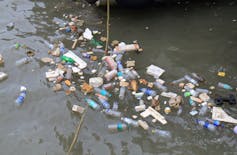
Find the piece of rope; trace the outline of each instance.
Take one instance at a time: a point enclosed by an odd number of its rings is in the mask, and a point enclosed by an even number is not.
[[[110,28],[109,30],[110,24],[109,25],[110,17],[110,0],[107,0],[107,15],[106,30],[106,36],[107,34],[106,40],[105,51],[105,55],[109,54],[108,53],[108,49],[109,39],[109,34]]]
[[[84,112],[78,125],[76,129],[74,137],[69,149],[67,153],[67,155],[70,155],[71,154],[71,150],[72,150],[78,138],[78,137],[80,130],[81,127],[84,120],[84,118],[86,114],[88,106],[87,106]]]

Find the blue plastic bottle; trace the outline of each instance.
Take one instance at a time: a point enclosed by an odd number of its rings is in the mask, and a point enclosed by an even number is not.
[[[119,71],[121,72],[125,69],[124,68],[121,61],[117,61],[117,66]]]
[[[196,123],[203,127],[208,129],[210,131],[215,131],[216,129],[215,125],[212,124],[207,121],[199,120],[197,118]]]
[[[105,109],[109,109],[110,108],[110,104],[105,100],[101,98],[97,98],[100,100],[99,101]]]
[[[95,110],[98,110],[100,107],[96,102],[91,99],[85,98],[87,99],[85,99],[89,106]]]
[[[143,93],[149,96],[153,96],[152,97],[157,95],[156,91],[152,90],[148,88],[140,88],[139,90],[143,92],[145,92]]]
[[[24,102],[26,95],[26,89],[27,91],[26,87],[22,86],[21,85],[20,91],[21,91],[19,95],[15,101],[15,102],[17,106],[21,106]]]

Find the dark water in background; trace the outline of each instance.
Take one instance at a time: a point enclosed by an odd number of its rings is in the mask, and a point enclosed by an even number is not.
[[[64,92],[54,93],[45,79],[45,73],[50,67],[41,65],[34,61],[22,67],[15,67],[15,61],[25,56],[25,49],[15,50],[12,46],[17,42],[26,45],[38,51],[35,55],[39,57],[48,56],[47,48],[41,41],[53,41],[58,39],[66,42],[66,47],[71,48],[70,36],[61,34],[54,30],[59,27],[54,22],[63,22],[63,13],[81,14],[81,19],[85,20],[85,26],[99,31],[104,30],[105,26],[97,23],[105,20],[106,13],[102,10],[87,6],[83,9],[80,2],[77,7],[72,3],[53,0],[48,1],[8,0],[1,0],[0,5],[0,53],[5,57],[5,66],[0,70],[9,74],[9,78],[0,84],[0,124],[0,154],[5,155],[20,154],[24,155],[37,154],[57,155],[64,154],[68,149],[73,137],[73,133],[81,117],[71,112],[72,104],[82,104],[83,96],[79,93],[79,101],[73,96],[66,96]],[[181,77],[186,73],[195,72],[199,73],[207,79],[207,84],[201,87],[206,87],[217,84],[217,81],[227,82],[233,86],[237,86],[237,60],[237,1],[226,1],[217,3],[205,2],[193,2],[162,6],[134,11],[134,10],[115,9],[111,10],[111,38],[127,42],[138,40],[144,50],[140,55],[132,53],[126,55],[125,60],[129,58],[136,60],[137,71],[144,77],[146,65],[155,64],[167,70],[162,78],[168,82]],[[193,120],[197,117],[189,116],[190,106],[185,103],[183,115],[176,117],[176,111],[166,116],[168,123],[165,127],[156,122],[155,127],[171,131],[173,139],[169,140],[159,138],[140,129],[135,129],[115,134],[110,134],[105,127],[110,123],[119,121],[106,117],[98,112],[89,109],[77,143],[74,150],[74,154],[129,154],[133,155],[144,154],[237,154],[236,137],[231,130],[233,126],[218,130],[215,134],[197,127]],[[24,85],[29,89],[29,93],[23,106],[18,110],[14,105],[14,101],[19,91],[20,85]],[[227,77],[221,78],[216,76],[217,69],[222,66],[227,69]],[[132,99],[128,99],[121,105],[120,110],[134,106],[136,101]],[[237,108],[226,105],[226,109],[232,116],[237,118]],[[10,22],[15,22],[15,28],[7,32],[5,26]],[[174,87],[170,89],[178,92]],[[223,91],[218,93],[228,94]],[[131,116],[134,112],[127,114]]]

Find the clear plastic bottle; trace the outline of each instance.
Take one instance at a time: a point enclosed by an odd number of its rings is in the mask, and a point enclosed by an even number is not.
[[[139,125],[137,121],[127,117],[122,117],[121,120],[130,126],[136,127],[140,126]]]
[[[107,66],[103,66],[103,68],[102,66],[98,73],[99,78],[100,77],[103,77],[105,75],[107,68]]]
[[[112,110],[117,111],[118,109],[118,102],[116,101],[112,103],[114,104],[113,105]]]
[[[136,75],[135,75],[128,69],[124,69],[124,74],[127,75],[125,79],[127,80],[136,79]]]
[[[201,82],[204,82],[205,80],[205,79],[196,73],[191,73],[192,76],[196,79]]]
[[[172,81],[171,84],[177,84],[185,81],[185,78],[183,76],[182,78]]]
[[[16,66],[21,66],[21,65],[29,63],[31,60],[29,57],[26,57],[22,58],[18,60],[15,62]]]
[[[110,93],[103,89],[98,88],[94,88],[94,91],[97,93],[102,94],[100,95],[111,97],[112,95]]]
[[[152,90],[148,88],[140,88],[139,90],[143,92],[145,94],[149,96],[153,96],[152,97],[157,95],[156,91]]]
[[[205,103],[202,103],[202,106],[199,112],[199,115],[203,116],[207,113],[208,109],[208,107],[207,102],[203,102]]]
[[[109,82],[111,83],[104,84],[102,87],[103,89],[108,90],[114,88],[114,86],[118,83],[114,82]]]
[[[20,94],[19,95],[15,101],[15,102],[17,106],[21,106],[24,102],[26,95],[27,92],[25,91],[27,90],[26,87],[22,86],[21,86],[20,90]]]
[[[222,125],[220,121],[216,120],[214,120],[207,118],[206,120],[214,125],[214,126],[219,127],[224,127],[224,126],[223,123]]]
[[[122,123],[118,123],[116,124],[112,124],[108,125],[108,130],[111,132],[115,132],[127,130],[128,126],[126,124]]]
[[[210,123],[206,121],[200,120],[199,121],[197,118],[196,123],[203,127],[208,129],[210,131],[215,131],[216,129],[216,127],[212,124],[210,124]]]
[[[169,138],[169,140],[172,136],[170,132],[165,130],[158,129],[154,129],[153,131],[152,129],[152,133],[158,135],[160,137],[165,138]]]
[[[61,42],[60,41],[59,46],[60,52],[62,55],[66,53],[65,47],[63,43]]]
[[[94,101],[91,99],[87,98],[85,99],[89,106],[95,110],[99,110],[100,108],[99,104],[98,104]]]
[[[182,106],[179,106],[177,113],[178,116],[182,114],[181,113],[183,112],[183,110]]]
[[[208,89],[199,88],[196,88],[195,90],[200,93],[212,94],[211,93]]]
[[[121,112],[109,109],[107,109],[103,110],[104,113],[109,116],[116,117],[121,117],[122,115],[122,113]]]
[[[233,89],[230,85],[220,82],[218,83],[218,87],[223,88],[228,90],[232,90]]]
[[[111,70],[111,71],[105,74],[104,76],[107,81],[109,81],[113,79],[117,74],[117,70]]]
[[[122,60],[123,54],[117,54],[116,58],[115,59],[117,62]]]
[[[168,90],[166,86],[162,85],[160,82],[156,81],[155,83],[154,81],[154,85],[155,87],[163,92],[167,92],[167,90]]]
[[[65,79],[66,78],[68,80],[70,80],[72,77],[72,66],[69,65],[66,71]]]
[[[54,45],[49,43],[50,42],[44,41],[44,43],[48,48],[52,50],[53,48],[54,50]]]
[[[199,81],[197,81],[189,76],[190,75],[185,75],[184,78],[191,83],[197,86],[199,85],[198,82]]]
[[[140,78],[140,76],[136,70],[132,69],[131,71],[134,76],[136,76],[136,78]]]
[[[123,100],[125,96],[126,88],[127,87],[122,87],[124,86],[120,87],[119,98],[121,100]]]
[[[119,71],[121,72],[125,69],[124,68],[121,61],[117,61],[117,66]]]
[[[110,108],[110,104],[105,100],[101,98],[97,98],[100,100],[99,101],[105,109],[109,109]]]

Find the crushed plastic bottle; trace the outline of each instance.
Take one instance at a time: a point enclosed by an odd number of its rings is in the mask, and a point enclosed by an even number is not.
[[[121,112],[109,109],[107,109],[103,110],[104,113],[109,116],[116,117],[121,117],[122,115],[122,113]]]
[[[27,91],[26,93],[27,89],[25,86],[21,86],[20,89],[20,93],[16,100],[15,101],[15,102],[17,106],[21,106],[24,102],[26,95]]]
[[[154,129],[153,128],[152,133],[158,135],[159,137],[171,139],[172,137],[171,133],[169,131],[158,129]]]
[[[203,116],[207,113],[208,109],[208,107],[207,102],[203,102],[205,103],[202,103],[202,106],[199,112],[199,115]]]
[[[189,76],[190,75],[185,75],[184,78],[191,83],[197,86],[199,85],[198,82],[199,81],[197,81]]]
[[[143,92],[145,94],[149,96],[153,96],[152,97],[157,95],[156,91],[152,90],[148,88],[140,88],[139,90]]]
[[[25,58],[22,58],[18,60],[15,62],[16,66],[20,66],[28,63],[32,60],[28,57],[23,57]]]
[[[154,86],[163,92],[167,92],[167,90],[168,90],[166,86],[162,85],[160,82],[156,81],[155,83],[154,81]]]

